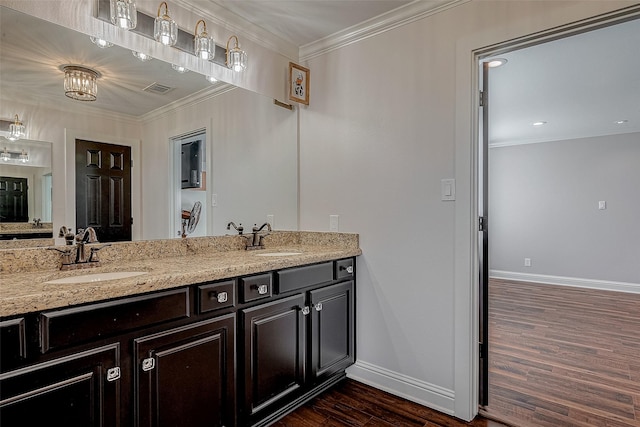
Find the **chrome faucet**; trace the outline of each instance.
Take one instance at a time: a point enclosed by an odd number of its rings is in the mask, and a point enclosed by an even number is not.
[[[98,242],[97,236],[95,231],[93,227],[89,227],[85,229],[78,229],[78,233],[75,237],[77,250],[76,251],[76,258],[75,263],[77,264],[89,262],[85,252],[85,243],[94,243]]]

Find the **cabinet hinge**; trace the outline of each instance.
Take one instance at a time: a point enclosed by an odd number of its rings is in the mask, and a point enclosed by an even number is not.
[[[485,231],[485,218],[481,216],[480,218],[479,216],[479,231]]]
[[[134,166],[134,162],[132,158],[130,161],[130,168],[133,168]]]

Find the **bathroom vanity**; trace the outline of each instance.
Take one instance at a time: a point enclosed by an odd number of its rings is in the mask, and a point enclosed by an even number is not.
[[[165,248],[173,255],[121,262],[114,271],[136,270],[145,274],[91,283],[45,284],[51,281],[79,276],[85,272],[23,271],[5,275],[6,280],[21,284],[19,289],[11,289],[1,298],[0,422],[3,426],[48,424],[53,417],[59,425],[106,426],[265,426],[345,377],[344,370],[355,361],[355,257],[360,254],[356,238],[344,246],[320,233],[290,233],[294,238],[285,249],[267,244],[266,255],[213,244],[207,239],[239,239],[235,237],[191,239],[168,241],[175,248]],[[106,248],[102,266],[95,269],[98,275],[112,266],[108,259],[133,242]],[[187,255],[173,256],[184,249]],[[284,238],[276,232],[273,240]]]

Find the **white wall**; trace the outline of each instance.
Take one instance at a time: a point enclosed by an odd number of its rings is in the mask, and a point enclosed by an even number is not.
[[[469,420],[477,410],[475,391],[477,377],[475,336],[476,306],[473,248],[475,227],[473,177],[473,118],[474,84],[472,50],[601,13],[630,3],[600,2],[472,1],[314,58],[307,62],[312,74],[310,106],[300,112],[300,229],[328,230],[330,214],[340,214],[340,230],[359,233],[363,256],[358,259],[357,342],[358,363],[349,374],[395,393]],[[457,178],[457,202],[440,201],[440,179]]]
[[[234,89],[194,105],[179,108],[146,120],[143,125],[142,159],[143,179],[143,235],[145,239],[175,237],[171,225],[171,178],[169,158],[169,139],[201,129],[206,129],[207,177],[207,233],[217,235],[234,232],[225,230],[228,221],[241,222],[248,229],[255,223],[261,224],[267,220],[267,215],[274,215],[276,228],[283,230],[298,230],[297,211],[297,112],[284,109],[273,104],[272,99],[241,89]],[[212,193],[216,195],[217,207],[211,206]]]
[[[640,181],[640,133],[626,134],[496,148],[490,149],[490,193],[490,257],[491,269],[503,272],[553,276],[591,280],[636,283],[640,293],[640,199],[637,195]],[[532,259],[531,267],[524,267],[524,257]],[[606,210],[599,210],[598,201],[606,201]]]

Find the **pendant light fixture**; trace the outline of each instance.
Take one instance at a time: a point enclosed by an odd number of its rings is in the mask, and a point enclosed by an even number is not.
[[[4,149],[0,154],[0,160],[6,162],[10,160],[11,160],[11,156],[7,149],[7,147],[4,147]]]
[[[113,46],[113,43],[98,37],[95,37],[91,36],[90,39],[95,45],[102,49],[108,48]]]
[[[180,65],[174,64],[172,64],[172,69],[179,73],[183,74],[188,72],[189,70],[185,67]]]
[[[233,35],[227,40],[226,51],[226,60],[225,62],[228,68],[232,69],[233,71],[240,72],[244,71],[247,67],[247,53],[239,48],[239,42],[237,36]],[[232,39],[235,39],[235,45],[230,51],[229,45]]]
[[[135,0],[110,0],[110,11],[112,24],[124,29],[129,30],[134,29],[137,24],[137,10]]]
[[[95,101],[97,98],[97,79],[100,75],[97,71],[81,66],[63,66],[62,68],[65,74],[64,79],[64,88],[66,96],[73,99],[83,101]]]
[[[10,124],[9,129],[9,135],[8,140],[15,141],[25,137],[25,127],[19,119],[16,113],[14,122]]]
[[[166,2],[163,1],[159,6],[157,16],[154,23],[154,39],[166,46],[171,46],[175,45],[177,41],[178,29],[176,22],[169,16],[168,6]],[[161,10],[164,5],[164,13],[161,17]]]
[[[194,49],[195,55],[202,59],[207,60],[213,60],[215,53],[215,41],[212,36],[208,35],[205,21],[201,19],[197,23],[194,32]],[[198,32],[198,28],[201,23],[203,28],[199,34]]]
[[[25,150],[23,149],[20,154],[19,157],[19,161],[23,163],[27,163],[29,161],[29,157]]]
[[[151,56],[141,52],[136,51],[132,51],[133,56],[137,58],[139,60],[143,62],[146,62],[154,58],[151,57]]]

